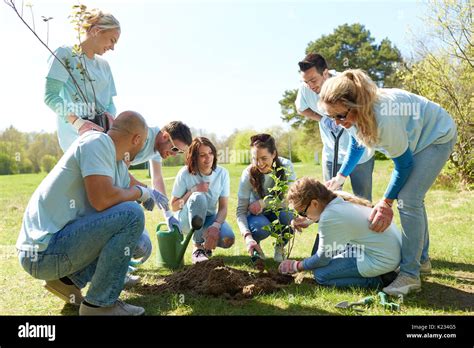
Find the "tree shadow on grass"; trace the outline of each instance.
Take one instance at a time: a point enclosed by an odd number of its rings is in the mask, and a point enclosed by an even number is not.
[[[473,288],[471,287],[465,290],[438,283],[433,281],[435,277],[426,277],[422,283],[422,292],[408,296],[405,301],[408,305],[411,304],[430,310],[452,311],[453,310],[470,312],[474,312],[474,295]]]
[[[433,270],[445,268],[449,269],[453,271],[458,271],[469,272],[474,273],[474,265],[472,264],[468,264],[462,263],[443,260],[441,260],[431,259]]]

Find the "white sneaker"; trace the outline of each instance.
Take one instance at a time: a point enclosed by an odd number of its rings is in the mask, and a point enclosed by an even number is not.
[[[144,308],[138,306],[134,306],[126,303],[118,299],[112,306],[106,307],[98,307],[96,308],[88,306],[82,303],[79,309],[79,315],[82,316],[139,316],[144,314],[145,312]]]
[[[124,288],[127,289],[132,287],[136,285],[140,282],[141,279],[140,276],[138,276],[130,274],[127,273],[124,280]]]
[[[274,260],[277,262],[282,262],[285,258],[285,253],[284,246],[282,245],[275,245],[274,250]]]
[[[389,285],[382,290],[387,294],[395,296],[398,295],[407,295],[411,292],[417,292],[421,290],[421,283],[420,279],[413,278],[402,274],[399,274],[397,278]]]
[[[429,258],[426,262],[422,263],[421,262],[420,270],[420,274],[431,274],[432,272],[432,267],[430,259]]]

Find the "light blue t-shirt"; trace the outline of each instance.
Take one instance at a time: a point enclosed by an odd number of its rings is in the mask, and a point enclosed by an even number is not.
[[[160,127],[148,127],[148,133],[147,138],[141,151],[139,152],[131,163],[133,165],[140,164],[146,162],[151,159],[156,162],[160,163],[162,162],[162,158],[159,152],[155,152],[155,140],[157,135],[160,131]]]
[[[454,136],[456,132],[456,126],[454,121],[444,108],[439,105],[421,96],[399,89],[382,89],[378,100],[374,105],[374,110],[377,123],[379,141],[374,148],[392,158],[396,158],[402,155],[409,148],[414,155],[432,144],[442,144],[451,140]],[[350,134],[359,140],[357,136],[357,127],[353,126],[348,130]]]
[[[318,228],[320,239],[318,250],[316,254],[304,260],[303,265],[304,269],[313,269],[327,265],[333,257],[345,248],[349,244],[356,247],[351,256],[356,257],[358,271],[364,277],[374,277],[395,270],[399,265],[401,258],[401,232],[393,222],[382,234],[369,229],[369,219],[371,208],[348,202],[340,197],[335,197],[324,209],[320,217]]]
[[[262,199],[265,197],[259,197],[258,193],[255,191],[250,182],[250,172],[251,164],[242,172],[238,193],[238,199],[248,199],[250,204],[260,199]],[[294,182],[296,179],[296,175],[291,161],[283,157],[279,157],[282,164],[287,169],[287,173],[291,173],[286,177],[290,180]],[[264,174],[264,180],[263,187],[265,196],[269,195],[269,188],[272,188],[275,184],[271,177],[271,173],[267,173],[269,174]]]
[[[81,70],[77,68],[79,63],[85,66],[93,82],[96,99],[96,109],[103,111],[107,111],[113,102],[113,97],[117,95],[113,77],[108,62],[96,54],[92,60],[83,55],[84,59],[79,60],[79,56],[73,56],[72,47],[66,46],[61,46],[54,52],[63,62],[67,58],[69,66],[72,68],[72,73],[90,103],[94,103],[94,96],[91,84],[86,79],[86,84],[82,80]],[[59,93],[66,105],[62,105],[56,106],[58,133],[59,142],[62,149],[66,150],[78,136],[77,130],[68,122],[66,117],[69,112],[72,112],[79,117],[88,115],[88,108],[81,99],[72,79],[65,68],[52,56],[49,59],[49,71],[46,78],[54,79],[65,83],[64,89]]]
[[[193,187],[203,182],[209,182],[209,188],[207,193],[205,193],[208,203],[207,216],[216,214],[218,202],[220,197],[229,197],[230,193],[230,180],[228,170],[218,165],[211,175],[198,175],[200,174],[193,175],[189,172],[187,166],[183,166],[178,173],[175,179],[172,191],[172,196],[180,198],[186,194]]]
[[[313,91],[307,86],[307,85],[302,84],[299,89],[295,103],[296,109],[303,111],[309,108],[313,111],[323,116],[319,123],[320,134],[323,145],[322,162],[333,162],[335,139],[331,132],[333,132],[336,137],[340,130],[344,130],[339,140],[338,157],[338,164],[342,164],[347,153],[348,147],[350,143],[350,135],[345,131],[343,127],[337,126],[334,120],[326,116],[326,112],[319,107],[318,103],[320,99],[319,95]],[[365,163],[373,157],[374,151],[367,148],[358,163],[359,164]]]
[[[27,251],[33,248],[39,251],[45,250],[52,236],[70,222],[96,211],[89,203],[85,189],[84,178],[91,175],[102,175],[112,177],[113,185],[122,188],[129,188],[130,182],[127,166],[123,161],[116,161],[115,145],[110,137],[104,133],[91,131],[78,138],[64,154],[56,165],[40,184],[33,194],[24,213],[21,230],[16,245],[18,249]]]

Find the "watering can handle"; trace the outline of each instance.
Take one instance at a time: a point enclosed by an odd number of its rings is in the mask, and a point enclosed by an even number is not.
[[[162,222],[163,223],[159,223],[156,229],[156,231],[160,231],[162,226],[166,227],[167,230],[168,227],[166,223]]]

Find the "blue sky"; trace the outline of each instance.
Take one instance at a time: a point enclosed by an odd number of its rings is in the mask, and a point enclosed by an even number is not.
[[[115,102],[119,112],[127,109],[141,112],[150,125],[162,125],[171,120],[182,120],[190,126],[204,129],[222,136],[228,135],[236,128],[248,128],[263,129],[270,126],[281,125],[279,101],[285,89],[296,88],[300,83],[297,62],[303,58],[306,45],[344,23],[360,23],[366,26],[378,42],[387,37],[408,57],[412,51],[410,30],[419,33],[422,28],[421,17],[425,11],[426,3],[418,1],[310,1],[240,0],[202,1],[198,0],[150,1],[105,1],[81,1],[90,8],[99,8],[113,13],[122,24],[122,35],[114,51],[104,54],[112,69],[118,93]],[[49,54],[2,1],[0,5],[0,28],[2,47],[0,58],[0,87],[2,98],[2,114],[0,118],[0,130],[12,125],[23,131],[54,131],[56,127],[55,114],[43,104],[43,92]],[[76,1],[32,0],[37,32],[45,39],[45,26],[40,16],[52,16],[49,41],[51,48],[74,43],[74,33],[67,17]],[[27,7],[24,17],[31,22],[31,15]]]

